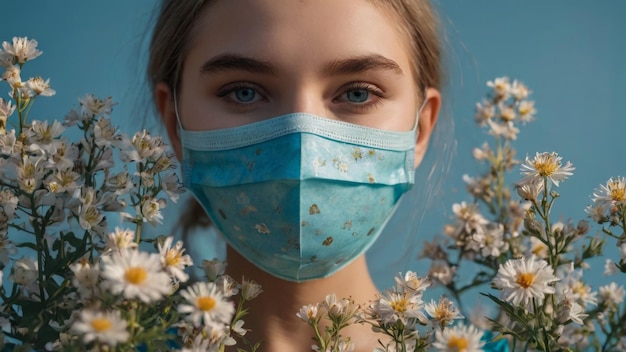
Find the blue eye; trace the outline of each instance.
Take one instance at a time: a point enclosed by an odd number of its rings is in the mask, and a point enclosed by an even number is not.
[[[367,101],[369,97],[369,91],[365,89],[351,89],[353,90],[348,90],[346,93],[346,97],[348,101],[355,103],[363,103]]]
[[[254,105],[260,102],[267,101],[265,97],[263,88],[254,83],[242,81],[243,82],[234,82],[223,87],[216,93],[216,96],[224,100],[226,103],[233,104],[240,107],[250,108]]]
[[[256,97],[257,93],[256,92],[253,88],[246,87],[242,88],[239,88],[233,91],[236,98],[239,102],[246,103],[253,102]]]

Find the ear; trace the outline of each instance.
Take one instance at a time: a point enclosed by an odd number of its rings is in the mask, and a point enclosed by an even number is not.
[[[415,167],[417,168],[423,159],[427,149],[430,137],[436,124],[440,109],[441,103],[441,94],[436,88],[427,88],[425,95],[425,99],[426,101],[419,117],[418,126],[418,137],[416,142],[415,155]]]
[[[166,129],[171,145],[175,152],[178,160],[181,160],[182,151],[180,139],[178,131],[178,123],[176,115],[176,111],[173,92],[167,84],[162,81],[155,86],[155,98],[157,107],[162,121]]]

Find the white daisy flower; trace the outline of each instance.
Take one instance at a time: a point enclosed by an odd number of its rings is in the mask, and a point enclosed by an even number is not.
[[[311,304],[301,307],[298,313],[296,313],[296,316],[302,320],[307,323],[316,323],[321,316],[318,304]]]
[[[490,222],[482,216],[479,211],[478,205],[474,203],[470,204],[464,202],[453,204],[452,209],[458,220],[463,223],[465,229],[468,233],[472,233],[478,231],[482,231],[483,226]]]
[[[193,265],[191,257],[187,254],[183,254],[185,250],[182,241],[177,241],[172,249],[173,236],[168,236],[163,243],[158,243],[158,248],[163,268],[171,277],[180,282],[185,282],[189,279],[189,275],[184,272],[185,267]]]
[[[198,326],[204,323],[204,325],[214,323],[224,323],[229,324],[234,313],[234,307],[232,303],[225,300],[223,295],[214,283],[206,282],[197,282],[180,293],[182,297],[186,299],[186,303],[178,305],[178,312],[189,315],[185,318]]]
[[[334,293],[326,296],[324,301],[322,301],[319,308],[325,310],[331,320],[336,321],[341,321],[345,322],[353,318],[357,311],[359,307],[350,299],[342,298],[344,299],[338,299]]]
[[[596,203],[592,205],[588,205],[585,209],[585,211],[592,220],[598,223],[602,223],[606,221],[608,221],[607,211],[608,205],[600,204]]]
[[[206,260],[206,259],[202,261],[202,267],[209,282],[210,281],[215,281],[218,276],[224,275],[227,264],[225,261],[221,261],[216,258],[211,259],[213,260]]]
[[[27,193],[31,193],[35,191],[39,187],[42,182],[43,177],[45,171],[43,167],[43,158],[39,158],[32,156],[24,155],[21,162],[18,163],[18,184],[21,189],[22,190]]]
[[[515,100],[519,101],[523,100],[527,98],[531,92],[523,83],[516,80],[514,80],[510,88],[510,93],[514,98]]]
[[[596,204],[605,205],[609,205],[613,206],[626,204],[626,178],[622,177],[618,177],[614,178],[610,178],[605,185],[600,185],[600,188],[595,190],[593,194],[593,202]]]
[[[142,200],[141,204],[136,207],[136,212],[142,215],[144,222],[149,222],[153,226],[155,226],[162,223],[163,217],[161,212],[161,208],[164,208],[166,203],[164,199],[158,199],[150,197]]]
[[[481,340],[484,333],[472,325],[466,326],[463,324],[459,324],[459,325],[447,328],[442,331],[437,329],[435,336],[435,340],[433,346],[441,351],[448,352],[476,352],[483,351],[482,346],[483,348],[485,342]]]
[[[484,126],[487,122],[490,119],[494,116],[495,112],[495,106],[490,102],[485,100],[481,103],[476,103],[476,109],[475,120],[480,126]]]
[[[23,85],[21,77],[21,72],[20,68],[16,65],[11,65],[6,67],[1,77],[2,79],[7,81],[11,88],[16,89],[23,88]],[[13,97],[13,93],[11,93],[10,96]]]
[[[606,259],[605,262],[605,267],[604,265],[605,270],[604,270],[603,274],[609,276],[614,275],[620,272],[620,270],[616,265],[613,260],[609,259]]]
[[[407,271],[403,277],[401,273],[398,273],[395,279],[397,290],[401,292],[405,292],[406,291],[413,294],[423,293],[431,284],[427,278],[423,278],[417,275],[417,273],[412,271]]]
[[[438,325],[443,329],[445,325],[452,324],[453,320],[458,319],[464,319],[464,317],[460,312],[453,302],[446,297],[445,296],[441,296],[438,302],[431,299],[430,303],[426,304],[425,309],[426,312],[430,317],[433,322]]]
[[[9,54],[13,56],[17,63],[22,64],[27,61],[32,60],[36,58],[43,53],[37,49],[38,42],[33,39],[30,40],[26,37],[13,37],[12,44],[5,41],[2,44],[4,52]]]
[[[132,177],[130,177],[128,171],[123,171],[119,173],[110,177],[106,181],[106,186],[108,190],[113,191],[117,195],[122,195],[127,193],[131,191],[134,186]]]
[[[518,107],[519,119],[522,123],[525,123],[530,122],[534,120],[534,115],[537,112],[534,106],[534,101],[521,101]]]
[[[86,309],[81,312],[78,320],[74,322],[71,329],[76,333],[83,335],[83,342],[87,344],[96,340],[99,342],[112,346],[125,342],[129,339],[130,335],[127,329],[127,322],[122,319],[119,311],[105,312],[95,311]]]
[[[558,292],[562,295],[567,294],[570,299],[580,304],[584,307],[588,304],[597,305],[597,292],[592,292],[591,286],[587,285],[582,281],[583,269],[575,270],[573,262],[568,265],[560,266],[557,271],[557,275],[560,280],[555,286],[557,292]]]
[[[111,96],[103,100],[96,98],[93,94],[89,94],[82,98],[78,98],[81,106],[81,115],[91,117],[96,116],[109,117],[112,111],[112,107],[117,104],[113,102]]]
[[[585,310],[583,306],[579,304],[574,301],[574,296],[559,302],[559,309],[557,313],[557,321],[564,323],[570,320],[580,325],[584,325],[584,320],[589,314],[585,314]]]
[[[609,285],[601,286],[598,291],[600,300],[604,305],[610,305],[617,306],[621,304],[624,300],[625,291],[623,286],[617,286],[616,282],[611,282]]]
[[[496,137],[502,137],[508,140],[514,140],[517,138],[517,134],[521,131],[514,125],[513,121],[506,121],[502,123],[499,123],[492,120],[488,120],[487,122],[490,128],[489,133]]]
[[[452,282],[456,273],[456,267],[452,267],[444,260],[437,260],[432,263],[428,276],[433,280],[444,286]]]
[[[391,323],[395,323],[399,321],[406,325],[410,319],[415,319],[424,324],[429,320],[422,311],[424,304],[420,294],[413,294],[406,292],[395,292],[387,290],[376,300],[370,305],[370,312],[374,318],[384,324]]]
[[[492,81],[487,81],[487,86],[493,88],[493,92],[497,99],[502,100],[506,100],[509,96],[511,88],[510,81],[508,77],[500,77]]]
[[[533,255],[529,258],[512,259],[500,265],[497,275],[493,282],[496,287],[502,290],[506,301],[512,301],[514,305],[522,305],[528,308],[534,299],[541,303],[546,295],[555,293],[555,288],[550,284],[559,280],[554,274],[553,270],[545,260],[537,260]]]
[[[156,160],[163,152],[163,147],[161,139],[157,137],[152,137],[144,128],[144,130],[136,132],[131,141],[131,146],[133,147],[134,153],[132,153],[132,158],[136,158],[136,161],[139,161],[143,163],[149,158],[153,158]]]
[[[482,256],[486,257],[491,256],[498,257],[503,252],[508,251],[509,243],[504,240],[504,226],[499,223],[490,223],[484,227],[484,231],[474,234],[472,238],[478,245]]]
[[[115,127],[111,125],[111,120],[107,118],[100,117],[94,126],[94,134],[95,144],[100,147],[110,147],[116,139],[117,135],[117,131]]]
[[[74,274],[72,278],[72,284],[77,288],[81,298],[86,299],[90,298],[99,291],[100,268],[98,263],[91,265],[87,259],[84,258],[79,261],[71,265],[70,268]]]
[[[31,143],[50,144],[58,137],[62,134],[65,129],[60,122],[55,120],[51,125],[48,121],[33,121],[31,127],[29,131],[30,133],[29,138]]]
[[[56,94],[56,91],[50,87],[50,78],[44,81],[43,78],[38,76],[39,77],[34,77],[29,79],[25,84],[26,89],[30,91],[32,95],[37,96],[52,96]]]
[[[138,299],[146,303],[156,301],[171,293],[172,289],[172,282],[168,274],[163,271],[160,261],[160,257],[156,254],[127,249],[123,251],[113,253],[109,256],[105,256],[101,259],[104,264],[104,269],[102,275],[105,280],[104,287],[108,288],[113,294],[122,294],[124,298],[131,299]]]
[[[501,103],[499,104],[500,114],[500,118],[505,122],[510,122],[516,119],[516,112],[513,106],[507,105]]]
[[[244,278],[243,278],[241,283],[242,297],[244,300],[249,301],[255,298],[261,293],[264,291],[261,289],[261,285],[256,282],[253,280],[248,280]]]
[[[83,229],[92,231],[101,236],[106,230],[106,217],[99,211],[97,206],[91,205],[81,205],[79,208],[79,224]]]
[[[531,160],[527,155],[525,162],[521,166],[521,173],[526,176],[518,183],[522,185],[532,182],[537,182],[546,177],[558,187],[560,182],[573,174],[572,171],[576,168],[568,161],[563,167],[561,162],[562,158],[556,153],[542,152],[544,153],[536,153],[535,157]]]

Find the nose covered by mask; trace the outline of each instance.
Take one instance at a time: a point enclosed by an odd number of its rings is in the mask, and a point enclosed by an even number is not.
[[[184,183],[202,206],[230,246],[255,265],[274,276],[287,280],[298,282],[330,276],[366,251],[377,238],[395,210],[402,195],[410,189],[414,182],[414,151],[416,139],[416,126],[411,131],[399,132],[370,128],[304,113],[294,113],[238,127],[207,131],[188,131],[179,126],[183,152],[182,160]]]

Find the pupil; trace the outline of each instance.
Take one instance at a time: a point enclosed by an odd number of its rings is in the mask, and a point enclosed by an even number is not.
[[[349,101],[354,102],[361,103],[366,101],[368,97],[368,92],[365,90],[359,89],[361,90],[352,90],[348,92],[347,97]]]
[[[253,89],[249,88],[243,88],[236,91],[236,96],[239,101],[244,102],[249,102],[253,100],[255,96],[255,93]]]

